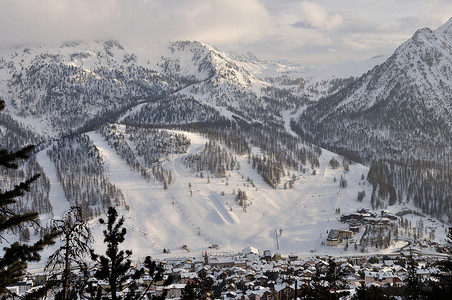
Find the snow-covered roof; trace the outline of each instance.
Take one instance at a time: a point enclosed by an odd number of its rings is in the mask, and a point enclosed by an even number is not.
[[[259,250],[257,248],[250,246],[249,246],[245,248],[241,251],[243,255],[252,254],[259,254]]]

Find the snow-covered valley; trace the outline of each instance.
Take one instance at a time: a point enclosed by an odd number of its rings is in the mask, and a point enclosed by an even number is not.
[[[348,225],[340,222],[340,214],[355,213],[359,209],[369,207],[372,187],[365,178],[369,168],[359,164],[351,164],[346,172],[343,166],[333,169],[329,163],[333,157],[338,161],[342,161],[341,156],[322,149],[319,167],[302,172],[292,171],[284,176],[277,188],[271,188],[253,168],[247,155],[237,157],[241,168],[228,171],[226,177],[216,177],[206,172],[195,172],[184,165],[183,158],[201,151],[209,139],[196,133],[171,131],[184,134],[190,141],[190,146],[186,154],[170,155],[164,159],[163,167],[172,172],[173,180],[166,190],[159,181],[145,179],[125,162],[98,132],[89,132],[88,136],[100,153],[109,179],[124,195],[126,203],[118,208],[119,213],[124,216],[127,233],[125,247],[133,250],[135,259],[149,255],[156,257],[198,256],[204,251],[219,253],[235,253],[248,246],[283,254],[312,255],[357,255],[373,253],[392,253],[407,244],[405,240],[413,240],[407,233],[403,234],[400,229],[400,236],[383,249],[376,248],[371,245],[363,249],[360,241],[366,226],[361,226],[360,232],[355,234],[349,247],[343,242],[337,246],[329,246],[325,243],[329,232],[333,229],[348,229]],[[45,172],[51,180],[50,197],[56,218],[69,205],[60,186],[51,179],[56,177],[55,170],[42,152],[38,154],[38,160],[44,167]],[[102,227],[95,217],[91,222],[95,237],[95,248],[103,249]],[[424,227],[435,226],[435,240],[440,241],[445,237],[445,225],[436,225],[425,220]],[[246,204],[241,206],[236,201],[238,191],[246,192]],[[403,205],[389,206],[389,211],[393,213],[403,210]],[[415,227],[420,218],[412,215],[407,217]],[[362,201],[357,200],[358,191],[364,191],[366,195]],[[341,176],[347,181],[347,187],[340,187]],[[262,155],[260,149],[253,148],[252,153]],[[293,188],[287,188],[287,183],[294,179]],[[119,130],[125,126],[118,125]]]
[[[310,255],[331,255],[391,253],[416,240],[443,243],[449,217],[447,203],[441,200],[443,183],[452,177],[441,176],[433,199],[433,192],[423,188],[424,204],[414,190],[418,182],[403,185],[399,190],[394,184],[401,175],[392,172],[382,180],[382,173],[391,170],[391,154],[400,150],[389,142],[377,150],[388,153],[377,167],[367,154],[375,152],[373,146],[381,137],[392,137],[388,131],[369,128],[355,130],[371,135],[367,140],[355,135],[338,136],[319,127],[325,117],[315,115],[325,109],[332,128],[350,130],[336,115],[342,109],[328,109],[370,76],[383,70],[395,57],[379,56],[363,62],[316,68],[271,61],[262,61],[251,55],[232,55],[200,42],[181,41],[145,51],[129,49],[116,41],[64,43],[58,47],[23,47],[2,55],[0,62],[0,97],[5,100],[6,108],[0,119],[1,141],[13,149],[30,142],[39,146],[35,159],[21,178],[40,172],[43,176],[39,204],[28,198],[20,204],[20,209],[35,209],[40,213],[42,226],[48,226],[72,205],[82,206],[95,232],[96,248],[102,248],[102,227],[97,221],[110,206],[117,206],[128,230],[127,245],[139,257],[147,255],[199,255],[202,251],[235,252],[249,246],[274,252]],[[382,217],[381,211],[401,215],[378,232],[363,223],[351,242],[343,242],[336,246],[328,246],[326,240],[332,229],[349,229],[349,224],[340,222],[340,215],[354,213],[363,207]],[[409,180],[432,177],[437,170],[409,169]],[[419,145],[413,143],[409,167],[417,166],[416,155]],[[340,147],[339,140],[346,140],[350,147]],[[318,142],[316,134],[330,144]],[[348,99],[350,107],[359,102]],[[402,164],[397,171],[408,172]],[[385,86],[384,78],[378,78],[380,85]],[[435,157],[449,157],[438,152]],[[35,231],[34,239],[43,233]],[[322,150],[319,145],[335,151]],[[380,122],[373,114],[370,119]]]

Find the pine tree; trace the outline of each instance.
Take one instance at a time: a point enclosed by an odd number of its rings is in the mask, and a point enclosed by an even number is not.
[[[181,300],[197,300],[196,292],[195,290],[196,284],[194,283],[190,283],[190,282],[186,284],[184,288],[181,292]]]
[[[202,269],[198,272],[199,282],[198,299],[204,300],[211,299],[213,282],[212,278],[208,277],[207,275],[207,271],[206,269]]]
[[[329,162],[329,166],[333,169],[335,169],[339,168],[339,163],[333,156]]]
[[[198,278],[192,283],[187,283],[182,291],[182,295],[181,300],[204,300],[211,299],[212,295],[212,290],[213,282],[212,278],[208,277],[206,269],[201,269],[198,273]]]
[[[125,241],[126,228],[123,228],[124,218],[122,217],[118,220],[118,213],[114,207],[108,208],[107,224],[103,218],[100,218],[98,223],[107,225],[107,229],[103,231],[104,237],[104,241],[107,245],[106,256],[95,254],[93,250],[91,250],[91,254],[92,260],[96,261],[99,265],[99,268],[94,275],[98,280],[105,280],[110,284],[106,291],[110,295],[112,300],[117,300],[118,298],[116,292],[123,288],[123,284],[127,281],[128,277],[125,273],[131,268],[131,260],[129,259],[132,254],[132,250],[119,250],[119,245]],[[102,294],[103,290],[99,290],[97,297],[100,297],[99,293]]]
[[[29,262],[41,260],[39,252],[43,250],[45,246],[53,244],[58,232],[54,232],[45,235],[35,243],[31,244],[27,244],[15,242],[10,245],[3,248],[3,256],[0,257],[0,294],[6,293],[6,287],[12,285],[21,280],[25,273]],[[9,242],[4,235],[6,231],[13,229],[25,230],[25,225],[32,223],[38,222],[38,213],[34,212],[28,212],[18,213],[14,211],[13,206],[17,202],[17,198],[22,196],[27,191],[29,191],[31,184],[41,176],[38,174],[16,185],[10,190],[0,191],[0,239]],[[11,169],[17,169],[19,165],[15,162],[20,159],[27,159],[34,146],[28,145],[17,151],[9,151],[6,149],[0,149],[0,166]],[[0,99],[0,112],[4,107],[4,101]],[[44,291],[42,288],[37,294]]]
[[[312,279],[309,283],[302,286],[301,295],[302,295],[302,299],[312,300],[323,299],[333,299],[330,294],[327,287],[324,283],[324,274],[323,274],[318,266],[316,266],[316,272],[313,274]]]
[[[101,218],[99,219],[99,223],[107,226],[107,229],[103,231],[104,237],[104,241],[107,245],[105,256],[97,254],[91,249],[91,259],[99,264],[99,268],[94,275],[97,279],[109,282],[109,287],[104,291],[100,289],[93,293],[99,300],[105,291],[112,300],[127,299],[135,299],[140,300],[144,297],[152,285],[159,281],[163,280],[163,276],[164,270],[161,264],[158,264],[148,256],[145,258],[144,267],[134,271],[130,270],[132,266],[131,262],[132,250],[120,250],[119,245],[125,241],[126,230],[123,226],[124,222],[124,217],[118,218],[118,213],[114,207],[109,207],[107,215],[107,221]],[[149,277],[153,279],[144,289],[144,291],[139,291],[138,287],[139,279],[145,274],[147,268]],[[152,299],[165,299],[166,291],[160,296],[156,296]],[[170,276],[163,284],[168,285],[173,281]],[[119,297],[116,293],[122,291],[124,292],[124,297]]]
[[[388,296],[385,294],[383,289],[374,285],[367,287],[365,284],[361,284],[357,289],[356,287],[356,292],[351,299],[354,300],[380,300],[391,299],[395,299],[394,297]]]
[[[320,270],[319,266],[316,266],[316,272],[313,276],[311,282],[307,285],[303,286],[302,291],[303,299],[315,299],[336,300],[348,296],[349,292],[346,290],[349,289],[348,285],[346,281],[349,272],[340,267],[333,259],[328,259],[328,267],[324,273]]]
[[[338,266],[334,259],[328,259],[328,267],[326,275],[326,280],[328,283],[329,291],[334,294],[337,299],[347,296],[350,293],[346,290],[350,288],[349,287],[346,280],[349,274],[348,271]]]
[[[418,276],[416,271],[417,271],[416,263],[413,257],[411,255],[408,260],[408,273],[407,286],[405,290],[404,299],[414,300],[421,299],[421,284]]]

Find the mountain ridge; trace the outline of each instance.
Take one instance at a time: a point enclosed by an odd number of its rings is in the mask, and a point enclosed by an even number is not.
[[[117,41],[91,41],[65,42],[58,46],[49,47],[44,45],[21,47],[0,56],[0,97],[7,101],[7,108],[10,114],[25,124],[29,122],[32,126],[38,126],[36,131],[40,134],[52,136],[82,129],[88,123],[111,116],[111,120],[116,118],[115,114],[145,101],[151,102],[164,97],[189,86],[193,86],[186,95],[195,97],[197,101],[214,108],[223,107],[219,112],[227,110],[251,122],[258,120],[260,113],[249,115],[245,112],[255,107],[280,102],[278,110],[294,109],[300,102],[315,100],[320,95],[327,95],[342,87],[347,81],[341,82],[340,77],[318,80],[310,74],[308,79],[298,71],[306,69],[295,65],[285,66],[279,63],[277,68],[268,66],[274,63],[253,60],[253,68],[247,71],[247,64],[231,55],[200,42],[187,41],[173,42],[166,46],[160,45],[150,50],[133,50],[122,45]],[[263,64],[276,79],[287,74],[285,70],[293,70],[291,77],[300,78],[304,88],[298,88],[296,80],[273,80],[269,82],[264,78],[257,78],[256,64]],[[293,99],[291,104],[286,107],[280,99],[284,95]],[[240,99],[248,99],[248,105]]]
[[[358,127],[360,120],[366,117],[371,118],[370,114],[375,114],[380,116],[373,127],[383,130],[390,130],[392,134],[397,134],[403,120],[400,116],[396,119],[383,121],[386,115],[391,116],[390,112],[409,113],[417,109],[409,109],[410,105],[419,106],[418,113],[426,112],[426,116],[408,116],[404,126],[397,137],[402,138],[410,129],[409,123],[415,121],[421,125],[413,128],[432,127],[428,124],[422,123],[440,118],[447,127],[450,136],[450,114],[451,108],[449,99],[452,74],[452,49],[451,45],[437,44],[441,40],[434,31],[427,29],[421,29],[416,32],[411,39],[401,45],[386,62],[375,67],[359,79],[356,83],[334,95],[307,109],[301,118],[306,118],[312,121],[316,119],[317,126],[325,122],[327,127],[335,122],[331,119],[340,117],[351,126]],[[428,135],[426,131],[421,139],[433,138],[444,131]],[[306,129],[309,134],[315,135],[314,130]],[[396,106],[388,108],[390,103]]]

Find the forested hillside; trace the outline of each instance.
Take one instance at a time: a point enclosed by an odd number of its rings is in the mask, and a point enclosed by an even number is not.
[[[165,189],[171,184],[172,178],[171,172],[163,167],[162,163],[169,155],[185,153],[189,147],[190,143],[184,135],[171,133],[167,131],[132,126],[128,126],[109,124],[111,125],[105,125],[100,129],[100,133],[130,167],[133,170],[139,173],[144,178],[149,181],[154,180],[160,181]]]
[[[126,204],[125,199],[121,192],[115,185],[111,184],[105,173],[108,167],[104,165],[102,158],[87,135],[74,135],[57,141],[46,152],[54,164],[56,169],[57,177],[63,188],[66,200],[70,203],[70,206],[77,206],[82,209],[84,217],[88,219],[99,215],[109,207],[113,206],[122,206]],[[64,199],[59,200],[64,202]]]

